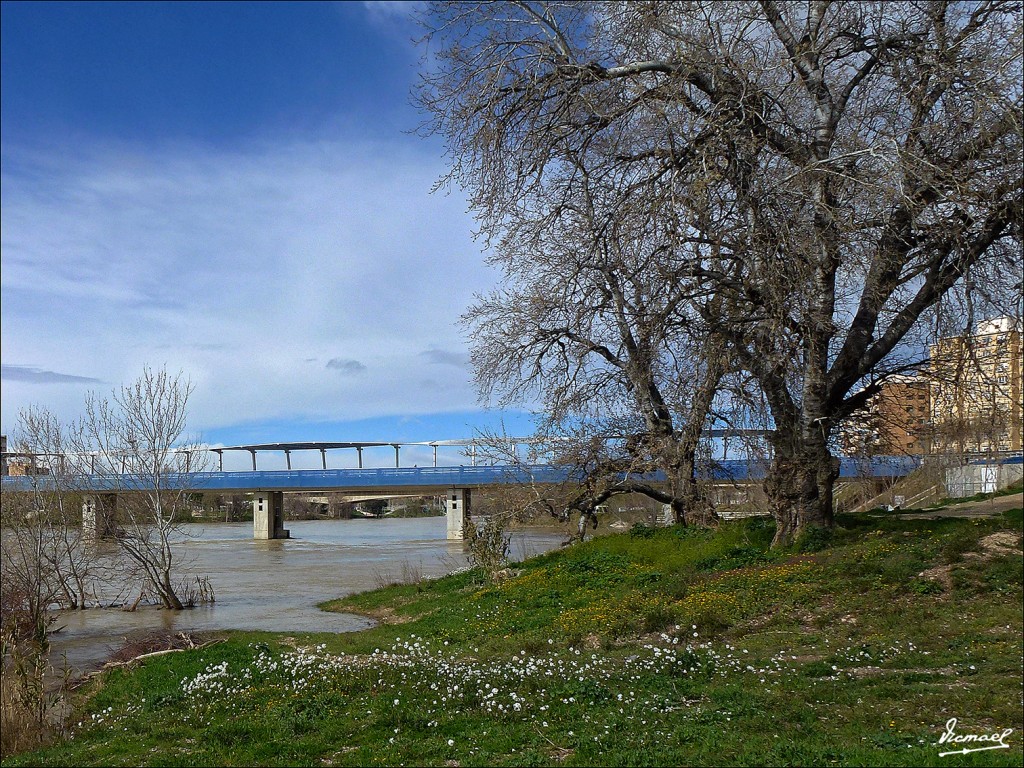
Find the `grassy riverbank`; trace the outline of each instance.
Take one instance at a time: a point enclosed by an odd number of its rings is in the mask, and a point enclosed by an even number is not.
[[[485,585],[476,571],[333,600],[326,608],[372,614],[386,623],[358,634],[287,636],[240,633],[204,649],[149,658],[133,669],[113,670],[83,690],[83,714],[70,739],[49,749],[8,759],[3,765],[731,765],[1019,765],[1022,760],[1022,513],[1017,509],[991,519],[906,520],[896,516],[847,516],[830,540],[805,541],[801,552],[770,552],[771,525],[761,521],[726,523],[717,532],[641,528],[526,561],[499,584]],[[1008,748],[940,758],[939,737],[954,716],[957,734],[986,734],[1012,728]]]

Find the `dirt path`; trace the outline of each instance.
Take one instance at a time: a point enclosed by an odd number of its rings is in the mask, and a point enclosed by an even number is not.
[[[985,517],[999,514],[1010,509],[1024,507],[1024,493],[1016,493],[1011,495],[999,497],[981,501],[973,501],[956,504],[934,509],[927,509],[910,514],[901,514],[900,517],[906,519],[930,519],[950,517]]]

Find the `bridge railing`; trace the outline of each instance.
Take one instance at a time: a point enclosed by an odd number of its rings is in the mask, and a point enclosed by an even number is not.
[[[445,467],[306,470],[281,470],[169,473],[160,477],[160,486],[168,490],[217,491],[291,490],[320,490],[353,488],[454,487],[472,487],[486,485],[564,482],[570,475],[566,469],[549,465],[526,466],[451,466]],[[153,479],[120,475],[84,475],[68,480],[62,479],[61,486],[71,489],[95,492],[128,492],[153,490]],[[44,475],[3,477],[3,489],[18,491],[51,490],[56,487],[55,478]]]
[[[516,466],[456,466],[396,468],[273,470],[179,473],[162,475],[161,487],[171,490],[214,491],[299,490],[472,487],[503,484],[558,483],[571,479],[576,472],[565,467],[543,464]],[[865,477],[902,477],[920,466],[920,456],[890,456],[861,460],[846,458],[841,460],[840,477],[846,479]],[[63,487],[95,492],[125,492],[153,490],[153,477],[119,475],[86,475],[69,479],[60,479]],[[754,463],[743,460],[717,461],[700,478],[712,482],[745,482],[763,480],[766,468],[763,462]],[[44,475],[3,477],[3,489],[16,491],[43,490],[55,488],[55,478]],[[660,472],[630,477],[650,482],[664,481],[665,475]]]

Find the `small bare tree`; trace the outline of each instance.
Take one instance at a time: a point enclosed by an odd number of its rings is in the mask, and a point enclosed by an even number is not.
[[[50,627],[54,619],[53,608],[61,599],[61,579],[56,567],[52,493],[48,487],[48,479],[33,455],[26,478],[32,484],[26,492],[13,492],[5,489],[0,496],[0,674],[0,756],[41,743],[49,729],[49,716],[55,700],[46,690]],[[14,452],[26,454],[24,442],[16,438]]]
[[[53,413],[42,407],[32,406],[21,411],[15,443],[18,451],[33,456],[42,474],[33,475],[33,486],[30,497],[34,520],[45,527],[47,541],[42,551],[58,588],[57,602],[65,609],[82,609],[96,604],[98,587],[112,578],[111,563],[96,550],[88,536],[84,536],[81,521],[82,494],[80,488],[88,463],[87,458],[74,454],[79,426],[63,424]]]
[[[46,522],[36,514],[31,495],[4,490],[0,502],[0,523],[4,529],[0,541],[0,757],[43,743],[51,729],[51,716],[62,692],[52,694],[47,689],[47,675],[49,671],[49,629],[53,620],[52,605],[59,597],[59,580],[54,577],[47,551],[51,543]]]
[[[184,581],[176,573],[174,542],[184,536],[180,523],[191,515],[189,490],[181,483],[184,476],[203,468],[199,444],[183,442],[188,400],[193,387],[181,374],[171,375],[164,369],[154,370],[147,367],[138,380],[115,391],[109,400],[93,393],[88,396],[79,434],[78,455],[91,457],[91,481],[118,495],[117,540],[120,548],[135,569],[144,586],[165,608],[182,609],[187,604],[178,593]]]
[[[36,494],[15,493],[4,490],[0,507],[3,535],[0,539],[0,576],[3,582],[4,632],[22,639],[30,639],[44,646],[52,615],[50,610],[60,597],[60,581],[53,570],[50,526],[35,499]],[[17,617],[17,628],[9,624],[8,617]]]

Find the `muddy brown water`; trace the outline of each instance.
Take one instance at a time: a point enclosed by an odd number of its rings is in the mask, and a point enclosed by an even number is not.
[[[215,603],[181,611],[170,611],[144,606],[133,612],[116,609],[93,609],[61,613],[55,625],[61,629],[52,636],[53,659],[67,658],[67,664],[78,674],[99,668],[119,646],[154,632],[198,632],[231,629],[283,632],[347,632],[372,627],[373,621],[358,615],[322,611],[316,606],[323,601],[374,588],[416,574],[431,578],[442,575],[468,563],[464,543],[447,541],[445,517],[401,519],[362,519],[327,521],[289,521],[290,540],[254,541],[251,522],[187,526],[188,536],[175,550],[189,573],[208,576],[215,592]],[[531,529],[513,534],[509,555],[516,561],[553,549],[565,540],[565,532],[549,529]]]

